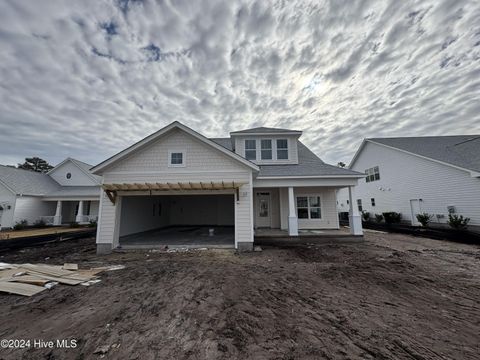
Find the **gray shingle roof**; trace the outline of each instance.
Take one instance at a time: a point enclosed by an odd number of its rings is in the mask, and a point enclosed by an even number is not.
[[[357,175],[362,176],[365,174],[331,165],[325,163],[302,143],[298,140],[298,157],[299,163],[290,165],[259,165],[260,171],[257,177],[283,177],[314,176],[328,176]],[[232,143],[230,138],[212,138],[211,140],[222,146],[223,146],[232,151]]]
[[[301,133],[301,131],[297,130],[286,129],[280,128],[260,127],[255,127],[257,128],[252,128],[238,131],[232,132],[229,134],[244,133],[266,133],[264,132],[273,133],[278,133],[293,132],[297,132]]]
[[[46,174],[27,170],[19,169],[0,165],[0,181],[17,194],[41,196],[51,192],[56,191],[60,188],[59,184]]]
[[[403,150],[439,161],[470,170],[475,171],[480,171],[480,135],[462,135],[458,136],[439,136],[417,137],[378,138],[366,139],[368,140]]]
[[[101,186],[63,186],[57,190],[49,193],[44,196],[49,197],[55,197],[53,198],[62,197],[83,196],[100,197],[100,192]]]

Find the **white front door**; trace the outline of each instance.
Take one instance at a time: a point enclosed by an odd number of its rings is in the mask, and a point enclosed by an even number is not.
[[[257,194],[256,227],[271,227],[271,198],[269,192],[256,192],[256,196]]]
[[[413,226],[421,225],[420,224],[416,217],[416,215],[421,213],[420,202],[420,200],[418,199],[412,199],[411,201],[410,199],[411,214],[412,218],[411,222]]]

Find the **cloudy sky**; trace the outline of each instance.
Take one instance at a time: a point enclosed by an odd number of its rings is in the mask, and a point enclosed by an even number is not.
[[[257,126],[282,127],[305,130],[302,139],[326,162],[349,162],[363,137],[407,136],[480,133],[480,4],[479,0],[386,1],[243,1],[172,1],[108,0],[74,1],[0,0],[0,164],[15,164],[27,156],[37,155],[55,164],[69,155],[94,165],[176,119],[209,137],[227,136],[230,131]]]

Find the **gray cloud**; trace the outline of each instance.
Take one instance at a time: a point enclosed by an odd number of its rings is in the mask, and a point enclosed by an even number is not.
[[[327,162],[349,161],[363,138],[379,136],[407,136],[480,133],[480,12],[480,4],[468,0],[420,1],[274,1],[180,1],[126,0],[67,2],[63,0],[20,2],[12,0],[0,3],[0,163],[16,163],[26,156],[39,155],[56,164],[68,155],[92,163],[98,162],[176,119],[208,136],[228,136],[229,131],[261,125],[305,129],[302,140]]]

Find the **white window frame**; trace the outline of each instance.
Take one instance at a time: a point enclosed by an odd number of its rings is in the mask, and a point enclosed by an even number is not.
[[[289,160],[289,142],[288,138],[276,138],[274,142],[275,144],[275,159],[280,161],[284,161]],[[287,158],[283,159],[279,159],[278,156],[278,152],[279,150],[283,151],[286,150],[287,154]],[[285,140],[287,144],[287,147],[285,148],[278,148],[278,140]]]
[[[300,221],[308,221],[312,220],[314,221],[323,220],[323,210],[322,212],[323,207],[322,196],[319,194],[297,194],[295,198],[295,203],[297,218]],[[300,218],[298,215],[298,198],[302,198],[303,197],[307,197],[308,213],[308,218]],[[311,211],[310,213],[311,208],[319,208],[320,212],[320,217],[318,218],[311,218]],[[311,207],[310,204],[310,197],[318,197],[319,199],[319,207]],[[304,208],[306,207],[302,207],[300,208]]]
[[[369,182],[378,181],[381,179],[379,170],[379,166],[375,166],[365,170],[366,177],[365,179],[367,183]],[[373,177],[373,179],[369,178],[372,177]]]
[[[168,151],[168,167],[185,167],[186,165],[186,151],[184,150],[173,150],[173,149]],[[171,159],[172,161],[172,154],[175,153],[182,153],[182,164],[172,164]]]
[[[256,161],[258,158],[258,153],[257,155],[258,149],[257,139],[253,139],[249,138],[251,139],[244,139],[244,158],[250,161]],[[247,149],[246,145],[247,141],[253,141],[255,144],[255,149]],[[247,151],[254,151],[255,153],[255,158],[251,159],[248,159],[246,155]]]
[[[274,139],[260,139],[260,159],[265,161],[274,160],[274,159],[273,152],[274,154],[273,147]],[[270,148],[265,148],[265,150],[262,146],[262,142],[264,141],[269,141],[270,143]],[[264,158],[263,155],[263,151],[270,151],[271,156],[269,157],[271,158]]]

